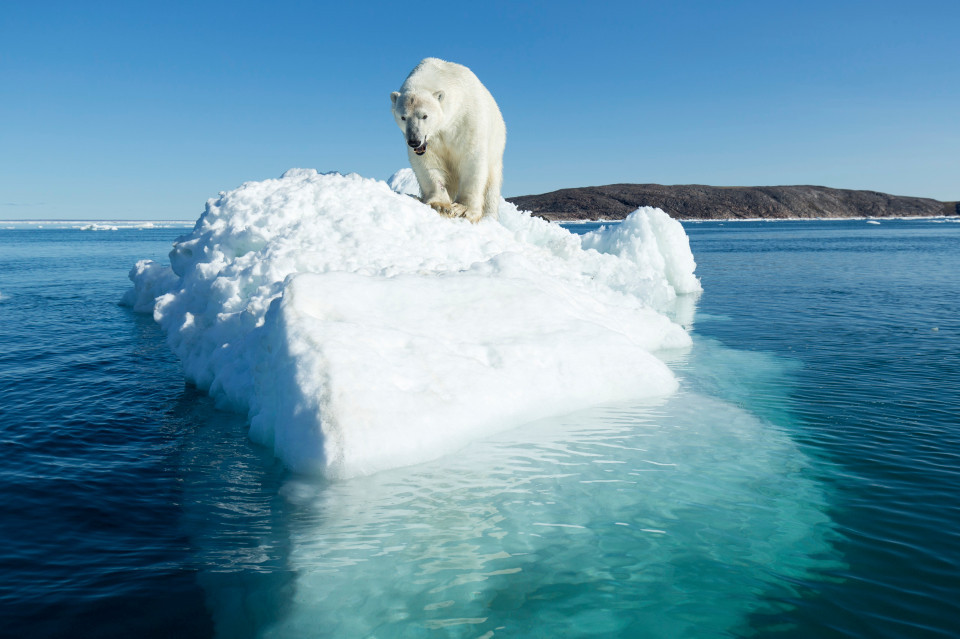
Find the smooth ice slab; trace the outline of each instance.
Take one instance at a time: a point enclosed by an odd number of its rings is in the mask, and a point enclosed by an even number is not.
[[[664,315],[680,294],[699,290],[686,236],[679,224],[657,209],[640,209],[622,224],[582,238],[502,203],[499,222],[487,219],[477,225],[439,217],[432,209],[376,180],[293,169],[279,179],[248,183],[210,202],[191,234],[179,238],[171,254],[171,269],[144,260],[130,272],[135,285],[124,300],[139,310],[152,308],[188,378],[207,390],[223,406],[249,414],[252,439],[270,446],[294,470],[342,478],[438,457],[476,438],[544,416],[565,413],[598,403],[667,394],[677,386],[672,373],[652,352],[688,346],[689,336]],[[396,187],[407,183],[402,174],[390,180]]]

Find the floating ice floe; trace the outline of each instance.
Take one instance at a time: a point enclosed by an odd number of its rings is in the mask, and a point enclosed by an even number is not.
[[[435,458],[480,437],[537,419],[604,403],[668,394],[676,388],[675,377],[655,352],[689,346],[689,335],[666,316],[680,296],[701,290],[687,238],[680,224],[658,209],[640,208],[623,222],[580,237],[502,202],[499,221],[486,219],[477,224],[442,217],[411,196],[417,183],[407,168],[385,181],[294,168],[278,179],[250,182],[210,200],[192,232],[176,240],[169,267],[142,260],[130,271],[133,284],[123,303],[154,316],[183,365],[186,377],[211,394],[220,406],[248,414],[251,439],[270,447],[292,470],[337,478],[365,474]]]

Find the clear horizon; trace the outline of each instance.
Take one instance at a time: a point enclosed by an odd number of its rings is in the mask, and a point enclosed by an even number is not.
[[[110,2],[87,8],[68,3],[11,3],[0,25],[0,78],[6,93],[0,103],[0,219],[195,220],[207,199],[247,181],[274,178],[293,166],[383,178],[408,165],[403,139],[389,115],[389,97],[420,58],[437,55],[472,68],[497,99],[508,127],[504,197],[615,183],[706,184],[718,186],[815,185],[952,201],[960,200],[960,165],[955,152],[960,140],[960,70],[949,25],[960,21],[960,5],[950,2],[771,5],[756,2],[604,5],[490,3],[484,9],[427,4],[406,11],[381,3],[331,7],[299,2],[275,11],[244,2],[171,3],[158,10]]]

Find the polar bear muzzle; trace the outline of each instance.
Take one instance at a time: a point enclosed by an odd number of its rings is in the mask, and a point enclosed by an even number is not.
[[[425,153],[427,146],[427,142],[426,137],[421,141],[415,137],[408,137],[407,143],[413,150],[417,155],[422,155]]]

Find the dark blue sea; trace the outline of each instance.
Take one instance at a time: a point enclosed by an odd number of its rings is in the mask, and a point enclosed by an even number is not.
[[[163,261],[182,228],[0,226],[0,637],[822,637],[897,638],[960,637],[960,222],[942,219],[685,223],[705,292],[675,311],[695,338],[692,350],[667,356],[681,383],[680,392],[666,401],[608,406],[539,422],[471,445],[453,457],[335,484],[289,474],[268,451],[249,442],[243,417],[219,411],[188,383],[153,320],[119,305],[130,267],[142,257]]]

